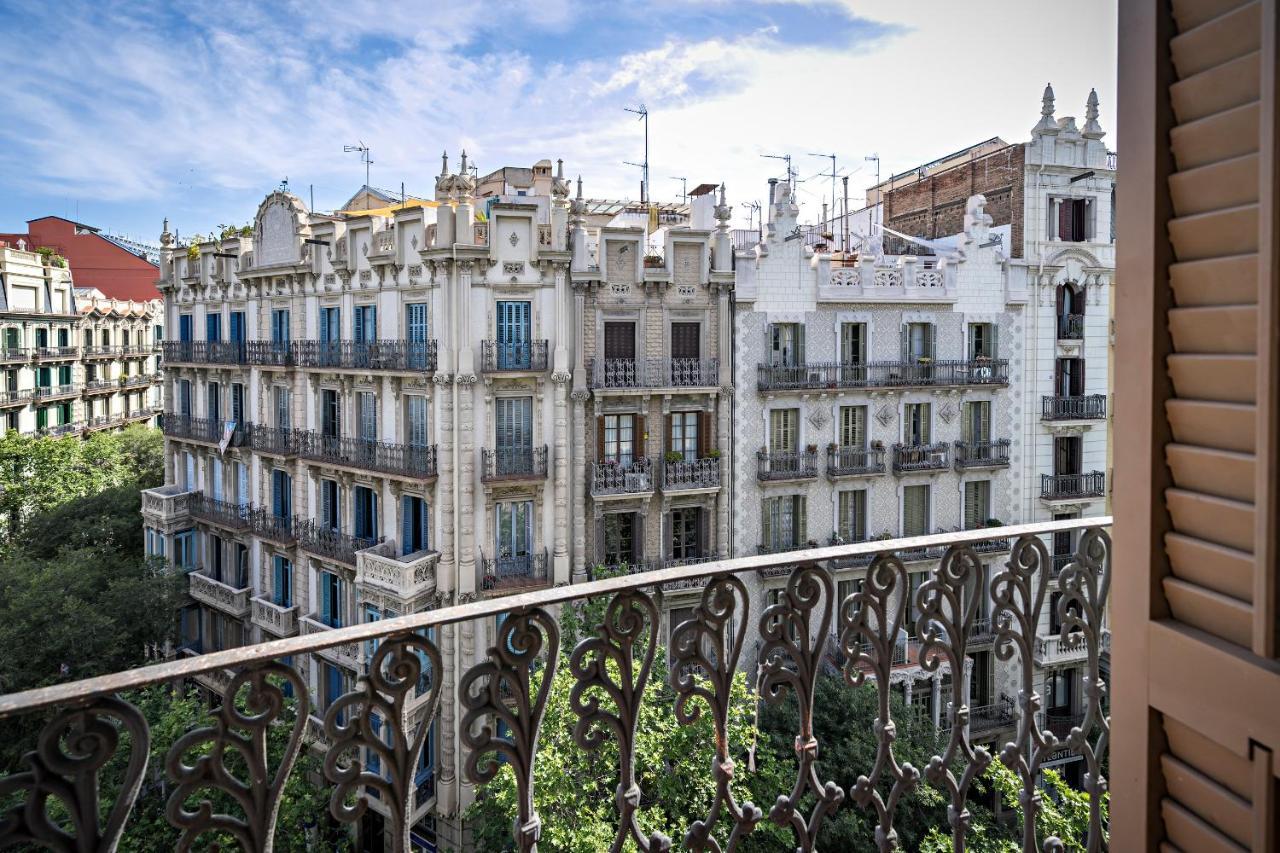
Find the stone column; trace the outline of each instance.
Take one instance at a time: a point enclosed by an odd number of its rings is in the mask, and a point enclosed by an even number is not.
[[[734,450],[732,446],[732,413],[734,389],[729,371],[732,363],[732,315],[729,304],[729,290],[727,285],[721,285],[718,302],[718,352],[721,387],[721,393],[718,403],[717,432],[717,446],[721,453],[720,464],[721,489],[717,499],[717,516],[716,555],[721,558],[729,557],[730,551],[730,513]]]
[[[554,490],[553,582],[558,584],[570,581],[570,572],[568,548],[568,525],[569,521],[568,504],[569,471],[568,416],[568,388],[573,376],[567,372],[555,372],[552,377],[554,386]]]
[[[436,373],[432,379],[436,386],[437,416],[435,427],[437,442],[437,476],[436,497],[438,516],[438,528],[435,532],[435,542],[440,555],[437,571],[437,586],[447,605],[457,587],[457,568],[454,537],[455,523],[455,498],[453,457],[454,427],[452,377],[446,373]]]

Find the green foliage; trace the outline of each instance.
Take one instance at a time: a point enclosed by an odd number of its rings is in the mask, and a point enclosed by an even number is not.
[[[44,246],[36,248],[36,252],[44,259],[45,263],[55,267],[63,268],[67,265],[65,258],[56,252],[52,247]]]
[[[248,224],[240,226],[220,224],[217,229],[218,237],[223,240],[234,237],[248,237],[252,236],[253,230],[252,226]]]

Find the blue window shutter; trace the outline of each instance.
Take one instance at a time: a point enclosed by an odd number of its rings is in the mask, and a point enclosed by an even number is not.
[[[273,515],[278,518],[283,515],[283,507],[281,478],[282,472],[278,471],[272,471],[272,505]]]
[[[321,574],[321,580],[322,612],[325,622],[333,627],[337,627],[335,624],[333,602],[334,591],[333,586],[333,576],[326,572]]]
[[[419,545],[420,550],[428,549],[430,546],[428,506],[426,500],[418,500],[416,504],[419,517],[420,537],[421,541]]]
[[[411,496],[402,496],[402,506],[401,510],[402,518],[402,554],[406,555],[414,552],[413,531],[413,502]]]

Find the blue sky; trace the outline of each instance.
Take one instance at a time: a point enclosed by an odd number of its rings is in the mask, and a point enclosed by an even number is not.
[[[317,209],[333,209],[363,183],[363,166],[341,147],[362,140],[373,149],[372,184],[426,194],[444,148],[455,158],[464,146],[482,170],[561,157],[593,197],[638,196],[639,171],[622,163],[643,159],[641,126],[622,108],[644,102],[651,111],[651,178],[654,197],[677,198],[681,182],[725,182],[738,219],[782,166],[761,154],[792,153],[800,173],[803,214],[817,218],[831,182],[816,175],[830,166],[811,152],[835,152],[857,204],[876,167],[864,157],[879,152],[884,173],[906,168],[993,135],[1021,141],[1038,118],[1040,90],[1051,79],[1059,95],[1059,115],[1081,115],[1089,87],[1098,87],[1106,130],[1114,128],[1115,0],[1086,0],[1071,7],[1033,0],[665,0],[643,3],[548,0],[348,2],[93,2],[0,0],[0,231],[18,229],[25,220],[52,212],[153,241],[165,215],[184,233],[250,220],[260,198],[285,178],[305,200],[313,187]]]

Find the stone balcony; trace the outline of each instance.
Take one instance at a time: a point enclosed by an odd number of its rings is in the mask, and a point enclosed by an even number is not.
[[[1057,633],[1046,636],[1038,636],[1035,641],[1033,655],[1036,665],[1047,666],[1083,660],[1088,657],[1089,647],[1082,632],[1069,633],[1066,641]]]
[[[362,661],[361,650],[359,644],[352,642],[317,650],[316,654],[334,663],[350,669],[358,670]],[[301,635],[309,635],[334,630],[318,618],[318,614],[308,614],[299,620]]]
[[[434,592],[436,588],[436,571],[440,556],[438,551],[424,550],[405,555],[400,554],[394,541],[388,541],[357,552],[355,564],[356,572],[355,581],[357,585],[388,593],[408,602]]]
[[[142,513],[145,520],[149,525],[169,531],[190,525],[191,517],[190,509],[192,497],[195,493],[177,485],[168,485],[142,491]]]
[[[284,607],[276,604],[267,598],[259,596],[252,598],[252,610],[251,619],[254,624],[271,634],[278,637],[287,637],[295,635],[298,631],[298,606]]]
[[[189,585],[189,593],[194,599],[238,618],[242,618],[249,615],[251,590],[248,586],[237,587],[215,579],[209,575],[207,569],[199,569],[188,573]]]

